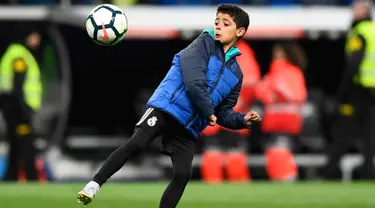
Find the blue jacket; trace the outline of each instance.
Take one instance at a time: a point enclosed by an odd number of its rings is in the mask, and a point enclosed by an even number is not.
[[[220,42],[215,40],[213,30],[206,30],[187,47],[174,56],[170,70],[155,91],[147,103],[147,107],[152,107],[168,113],[184,126],[191,134],[198,138],[200,133],[207,125],[206,119],[213,114],[218,118],[217,123],[224,127],[232,129],[242,129],[247,127],[244,121],[244,114],[232,111],[237,102],[241,87],[243,75],[235,57],[241,54],[237,47],[233,47],[225,54],[222,46]]]

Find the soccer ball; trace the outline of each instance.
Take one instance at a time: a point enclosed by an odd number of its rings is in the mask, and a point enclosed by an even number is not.
[[[110,4],[102,4],[97,6],[91,11],[86,20],[86,29],[87,33],[92,40],[98,44],[105,46],[111,46],[116,44],[120,42],[123,38],[128,29],[128,23],[127,18],[123,11],[118,7],[114,5]]]

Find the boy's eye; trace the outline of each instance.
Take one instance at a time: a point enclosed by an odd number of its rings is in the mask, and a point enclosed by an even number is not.
[[[224,23],[225,26],[229,26],[229,24],[228,23]]]
[[[217,22],[215,22],[216,27],[219,23]]]

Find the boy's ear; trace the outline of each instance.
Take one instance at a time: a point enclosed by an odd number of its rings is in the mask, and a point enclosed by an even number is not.
[[[245,28],[244,27],[240,27],[242,28],[237,29],[237,33],[236,36],[238,37],[242,37],[246,32]]]

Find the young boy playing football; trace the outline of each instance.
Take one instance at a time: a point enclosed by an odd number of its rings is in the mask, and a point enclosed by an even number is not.
[[[234,112],[233,108],[237,102],[242,82],[242,73],[235,57],[241,54],[235,44],[247,31],[249,24],[249,17],[247,13],[237,6],[222,3],[217,9],[214,30],[206,30],[187,47],[174,56],[170,70],[152,95],[147,104],[148,109],[136,125],[131,139],[114,151],[89,183],[78,194],[78,201],[86,205],[91,202],[103,184],[126,163],[129,158],[142,150],[158,136],[162,136],[163,153],[171,157],[173,168],[173,176],[160,201],[159,208],[175,208],[180,200],[191,175],[192,161],[195,150],[195,142],[199,137],[200,132],[208,125],[212,126],[217,124],[230,129],[239,129],[250,128],[252,122],[259,122],[260,118],[256,112],[249,112],[245,114]]]

